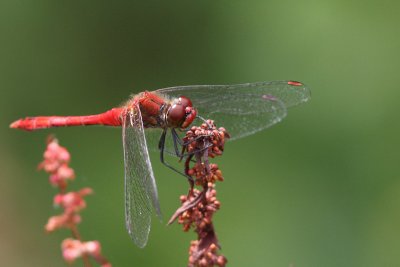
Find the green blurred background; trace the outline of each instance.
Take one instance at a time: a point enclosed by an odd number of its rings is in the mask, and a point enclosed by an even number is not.
[[[72,165],[78,176],[70,189],[92,186],[96,194],[87,198],[89,207],[83,212],[83,222],[80,227],[84,239],[100,239],[105,254],[115,266],[186,266],[189,241],[195,237],[195,233],[183,233],[179,225],[167,226],[154,221],[148,245],[145,249],[137,249],[130,240],[124,227],[123,206],[123,162],[120,130],[102,127],[54,129],[29,133],[8,129],[9,123],[20,117],[38,115],[77,115],[101,112],[126,100],[131,93],[176,85],[199,84],[224,84],[287,79],[299,80],[309,85],[312,91],[312,102],[290,110],[287,119],[274,127],[245,139],[227,144],[224,156],[218,160],[226,180],[217,187],[222,206],[215,218],[217,233],[230,266],[366,266],[400,266],[400,250],[399,108],[400,30],[399,1],[280,1],[191,0],[147,1],[19,1],[2,0],[0,4],[0,104],[1,110],[0,167],[1,171],[0,200],[0,257],[2,266],[64,266],[60,251],[60,241],[69,235],[68,230],[46,235],[42,229],[49,216],[60,212],[53,209],[51,200],[56,191],[48,185],[46,173],[36,172],[36,165],[41,161],[47,135],[53,132],[72,153]],[[164,216],[168,218],[179,205],[178,196],[186,192],[188,184],[160,164],[156,154],[152,154]]]

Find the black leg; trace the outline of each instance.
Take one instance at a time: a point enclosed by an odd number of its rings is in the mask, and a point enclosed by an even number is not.
[[[183,143],[182,142],[180,139],[179,135],[176,132],[174,128],[172,128],[171,131],[174,145],[175,153],[177,157],[181,157],[181,154],[178,149],[178,142],[181,147]]]
[[[195,117],[198,118],[204,122],[205,123],[206,123],[210,130],[212,128],[211,125],[206,121],[208,120],[206,120],[202,117],[198,115]]]
[[[214,146],[212,145],[214,144],[210,144],[206,146],[205,147],[192,152],[184,153],[182,153],[181,159],[185,157],[189,157],[188,156],[196,154],[196,153],[204,151],[210,147]],[[195,162],[195,160],[192,160],[192,162]]]
[[[172,134],[172,138],[174,142],[174,147],[176,156],[180,158],[180,160],[181,160],[191,154],[194,154],[194,152],[190,153],[184,153],[184,147],[188,145],[189,143],[190,142],[183,143],[185,142],[182,142],[178,134],[174,128],[171,129]],[[178,144],[183,147],[182,152],[179,152],[178,148]],[[204,136],[199,136],[194,139],[195,140],[189,141],[191,142],[196,141]],[[204,149],[205,149],[209,147],[209,146],[205,148]],[[194,160],[191,161],[195,162]],[[202,150],[199,151],[203,151],[203,149]]]
[[[180,138],[178,134],[179,133],[177,133],[175,128],[172,128],[171,130],[172,134],[176,139],[176,140],[179,145],[183,145],[183,143]]]
[[[164,148],[166,135],[167,131],[167,129],[163,129],[162,133],[160,137],[158,145],[158,149],[161,151]]]
[[[190,143],[194,141],[196,141],[207,136],[209,135],[207,135],[197,136],[196,138],[190,141],[186,142],[182,142],[179,136],[176,132],[174,128],[170,131],[172,131],[172,134],[175,148],[175,152],[178,157],[180,157],[180,161],[185,157],[187,157],[196,153],[196,152],[203,151],[206,149],[207,149],[213,145],[211,144],[205,147],[200,150],[196,150],[195,152],[185,153],[184,152],[186,146]],[[177,146],[177,143],[182,146],[182,152],[179,153]],[[195,162],[193,159],[192,162]]]
[[[193,178],[190,176],[176,169],[167,163],[164,159],[164,151],[165,145],[166,133],[167,129],[164,129],[162,134],[160,138],[159,144],[160,154],[160,161],[166,166],[172,170],[182,175],[188,179],[191,184],[194,182]]]

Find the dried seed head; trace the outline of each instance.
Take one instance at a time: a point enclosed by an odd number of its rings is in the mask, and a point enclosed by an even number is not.
[[[186,160],[186,174],[192,177],[195,181],[195,185],[199,186],[204,190],[200,191],[196,189],[190,190],[188,195],[180,197],[181,206],[172,217],[170,222],[177,219],[178,223],[182,225],[183,231],[187,231],[193,227],[198,236],[198,240],[192,241],[189,250],[189,262],[188,266],[194,267],[205,266],[225,266],[226,262],[226,258],[218,254],[219,250],[218,242],[212,222],[214,213],[219,209],[221,205],[216,196],[215,183],[224,180],[222,173],[217,164],[210,163],[209,159],[223,154],[225,141],[230,136],[223,127],[217,128],[212,120],[208,120],[199,126],[193,126],[187,131],[185,136],[182,141],[185,145],[183,150],[189,155]],[[194,160],[194,165],[191,160]]]

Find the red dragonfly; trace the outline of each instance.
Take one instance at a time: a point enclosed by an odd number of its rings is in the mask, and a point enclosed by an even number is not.
[[[147,142],[154,131],[149,129],[158,129],[158,147],[161,161],[171,169],[176,170],[164,161],[167,131],[171,132],[173,142],[169,142],[170,153],[180,156],[178,146],[181,142],[177,130],[183,130],[191,125],[196,118],[202,119],[198,114],[204,117],[213,119],[217,125],[224,126],[230,134],[230,140],[238,139],[255,133],[269,127],[283,119],[287,113],[287,108],[307,101],[310,97],[310,91],[304,84],[294,81],[274,81],[231,85],[200,85],[165,88],[150,92],[146,91],[135,95],[121,107],[114,108],[101,114],[84,116],[65,116],[29,117],[13,122],[9,127],[27,130],[34,130],[53,127],[97,125],[122,126],[122,131],[125,171],[125,215],[126,227],[134,243],[140,247],[144,247],[147,243],[151,222],[152,209],[161,219],[161,214],[156,184],[147,146]]]

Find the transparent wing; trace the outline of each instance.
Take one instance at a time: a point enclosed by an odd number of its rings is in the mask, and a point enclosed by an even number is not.
[[[147,147],[142,119],[139,108],[127,110],[123,123],[123,141],[125,172],[125,213],[126,227],[128,232],[135,244],[141,248],[145,246],[147,242],[151,224],[152,206],[155,210],[157,215],[161,218],[160,206],[159,206],[157,189]]]
[[[264,129],[278,122],[286,116],[286,108],[297,105],[307,101],[310,97],[310,91],[305,85],[299,82],[289,81],[273,81],[271,82],[264,82],[230,85],[199,85],[175,87],[160,89],[155,92],[174,97],[183,95],[191,99],[194,107],[198,110],[198,114],[207,119],[214,119],[217,125],[225,127],[230,134],[233,140],[247,136]]]

